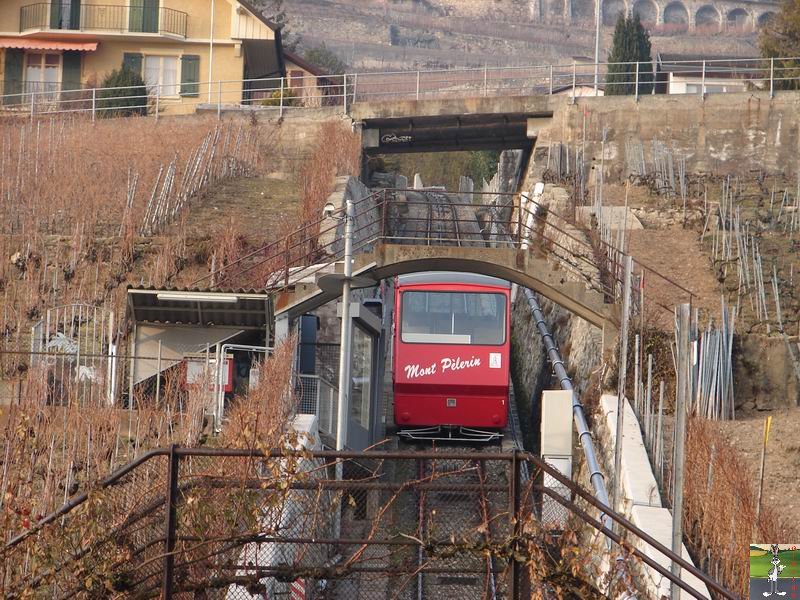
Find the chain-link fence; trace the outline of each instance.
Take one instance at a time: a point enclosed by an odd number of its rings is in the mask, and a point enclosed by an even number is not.
[[[597,511],[609,512],[630,536],[639,536],[669,557],[667,550],[533,456],[525,454],[453,451],[339,453],[331,452],[273,452],[268,455],[252,450],[172,447],[149,452],[48,517],[39,520],[5,546],[2,590],[5,596],[100,597],[224,598],[234,600],[261,598],[351,599],[418,598],[500,599],[528,597],[533,589],[548,591],[550,583],[540,577],[566,559],[594,563],[592,539],[583,530],[600,527]],[[579,569],[567,576],[579,597],[601,597],[590,569],[582,576]],[[557,505],[569,515],[558,527],[552,525],[562,514],[539,514]],[[543,487],[543,472],[565,488]],[[639,551],[629,549],[629,559],[654,562]],[[615,537],[623,549],[628,543]]]

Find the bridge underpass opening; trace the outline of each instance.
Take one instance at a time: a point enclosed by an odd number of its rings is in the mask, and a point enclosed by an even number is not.
[[[501,113],[481,114],[439,115],[435,116],[371,118],[362,122],[362,147],[366,156],[416,152],[439,152],[473,150],[508,150],[513,149],[530,150],[534,144],[536,127],[542,118],[549,120],[553,114]]]

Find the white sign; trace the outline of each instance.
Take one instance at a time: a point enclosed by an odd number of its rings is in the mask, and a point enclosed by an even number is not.
[[[501,353],[489,353],[489,367],[492,369],[498,369],[502,368],[502,362]]]

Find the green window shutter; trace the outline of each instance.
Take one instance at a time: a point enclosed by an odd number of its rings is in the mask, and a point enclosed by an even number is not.
[[[61,1],[57,1],[53,0],[50,5],[50,29],[61,29],[61,19],[62,5]]]
[[[22,50],[12,49],[5,49],[4,79],[4,87],[3,94],[19,94],[22,92],[23,72],[23,64],[24,54]],[[5,99],[5,104],[16,104],[22,101],[21,95]]]
[[[71,0],[70,10],[70,29],[76,30],[80,28],[81,2],[81,0]]]
[[[65,51],[62,56],[62,91],[75,90],[81,89],[81,82],[80,78],[81,72],[81,53],[77,51]]]
[[[123,67],[141,76],[142,74],[143,55],[139,53],[123,53]]]
[[[143,32],[144,2],[144,0],[130,0],[129,17],[129,31],[134,32]]]
[[[190,97],[199,97],[199,77],[200,57],[196,55],[185,55],[181,57],[181,87],[180,92],[181,96]]]

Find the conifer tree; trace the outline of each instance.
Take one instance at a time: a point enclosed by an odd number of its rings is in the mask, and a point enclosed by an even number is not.
[[[765,66],[773,71],[773,83],[774,89],[800,89],[800,60],[788,60],[784,57],[800,57],[800,0],[784,0],[777,15],[767,21],[760,32],[759,41],[762,57],[772,60]]]
[[[638,13],[632,18],[620,14],[616,24],[611,52],[608,57],[609,64],[604,95],[631,95],[635,93],[636,72],[638,67],[639,95],[651,94],[653,83],[651,45],[649,34],[642,25]]]

